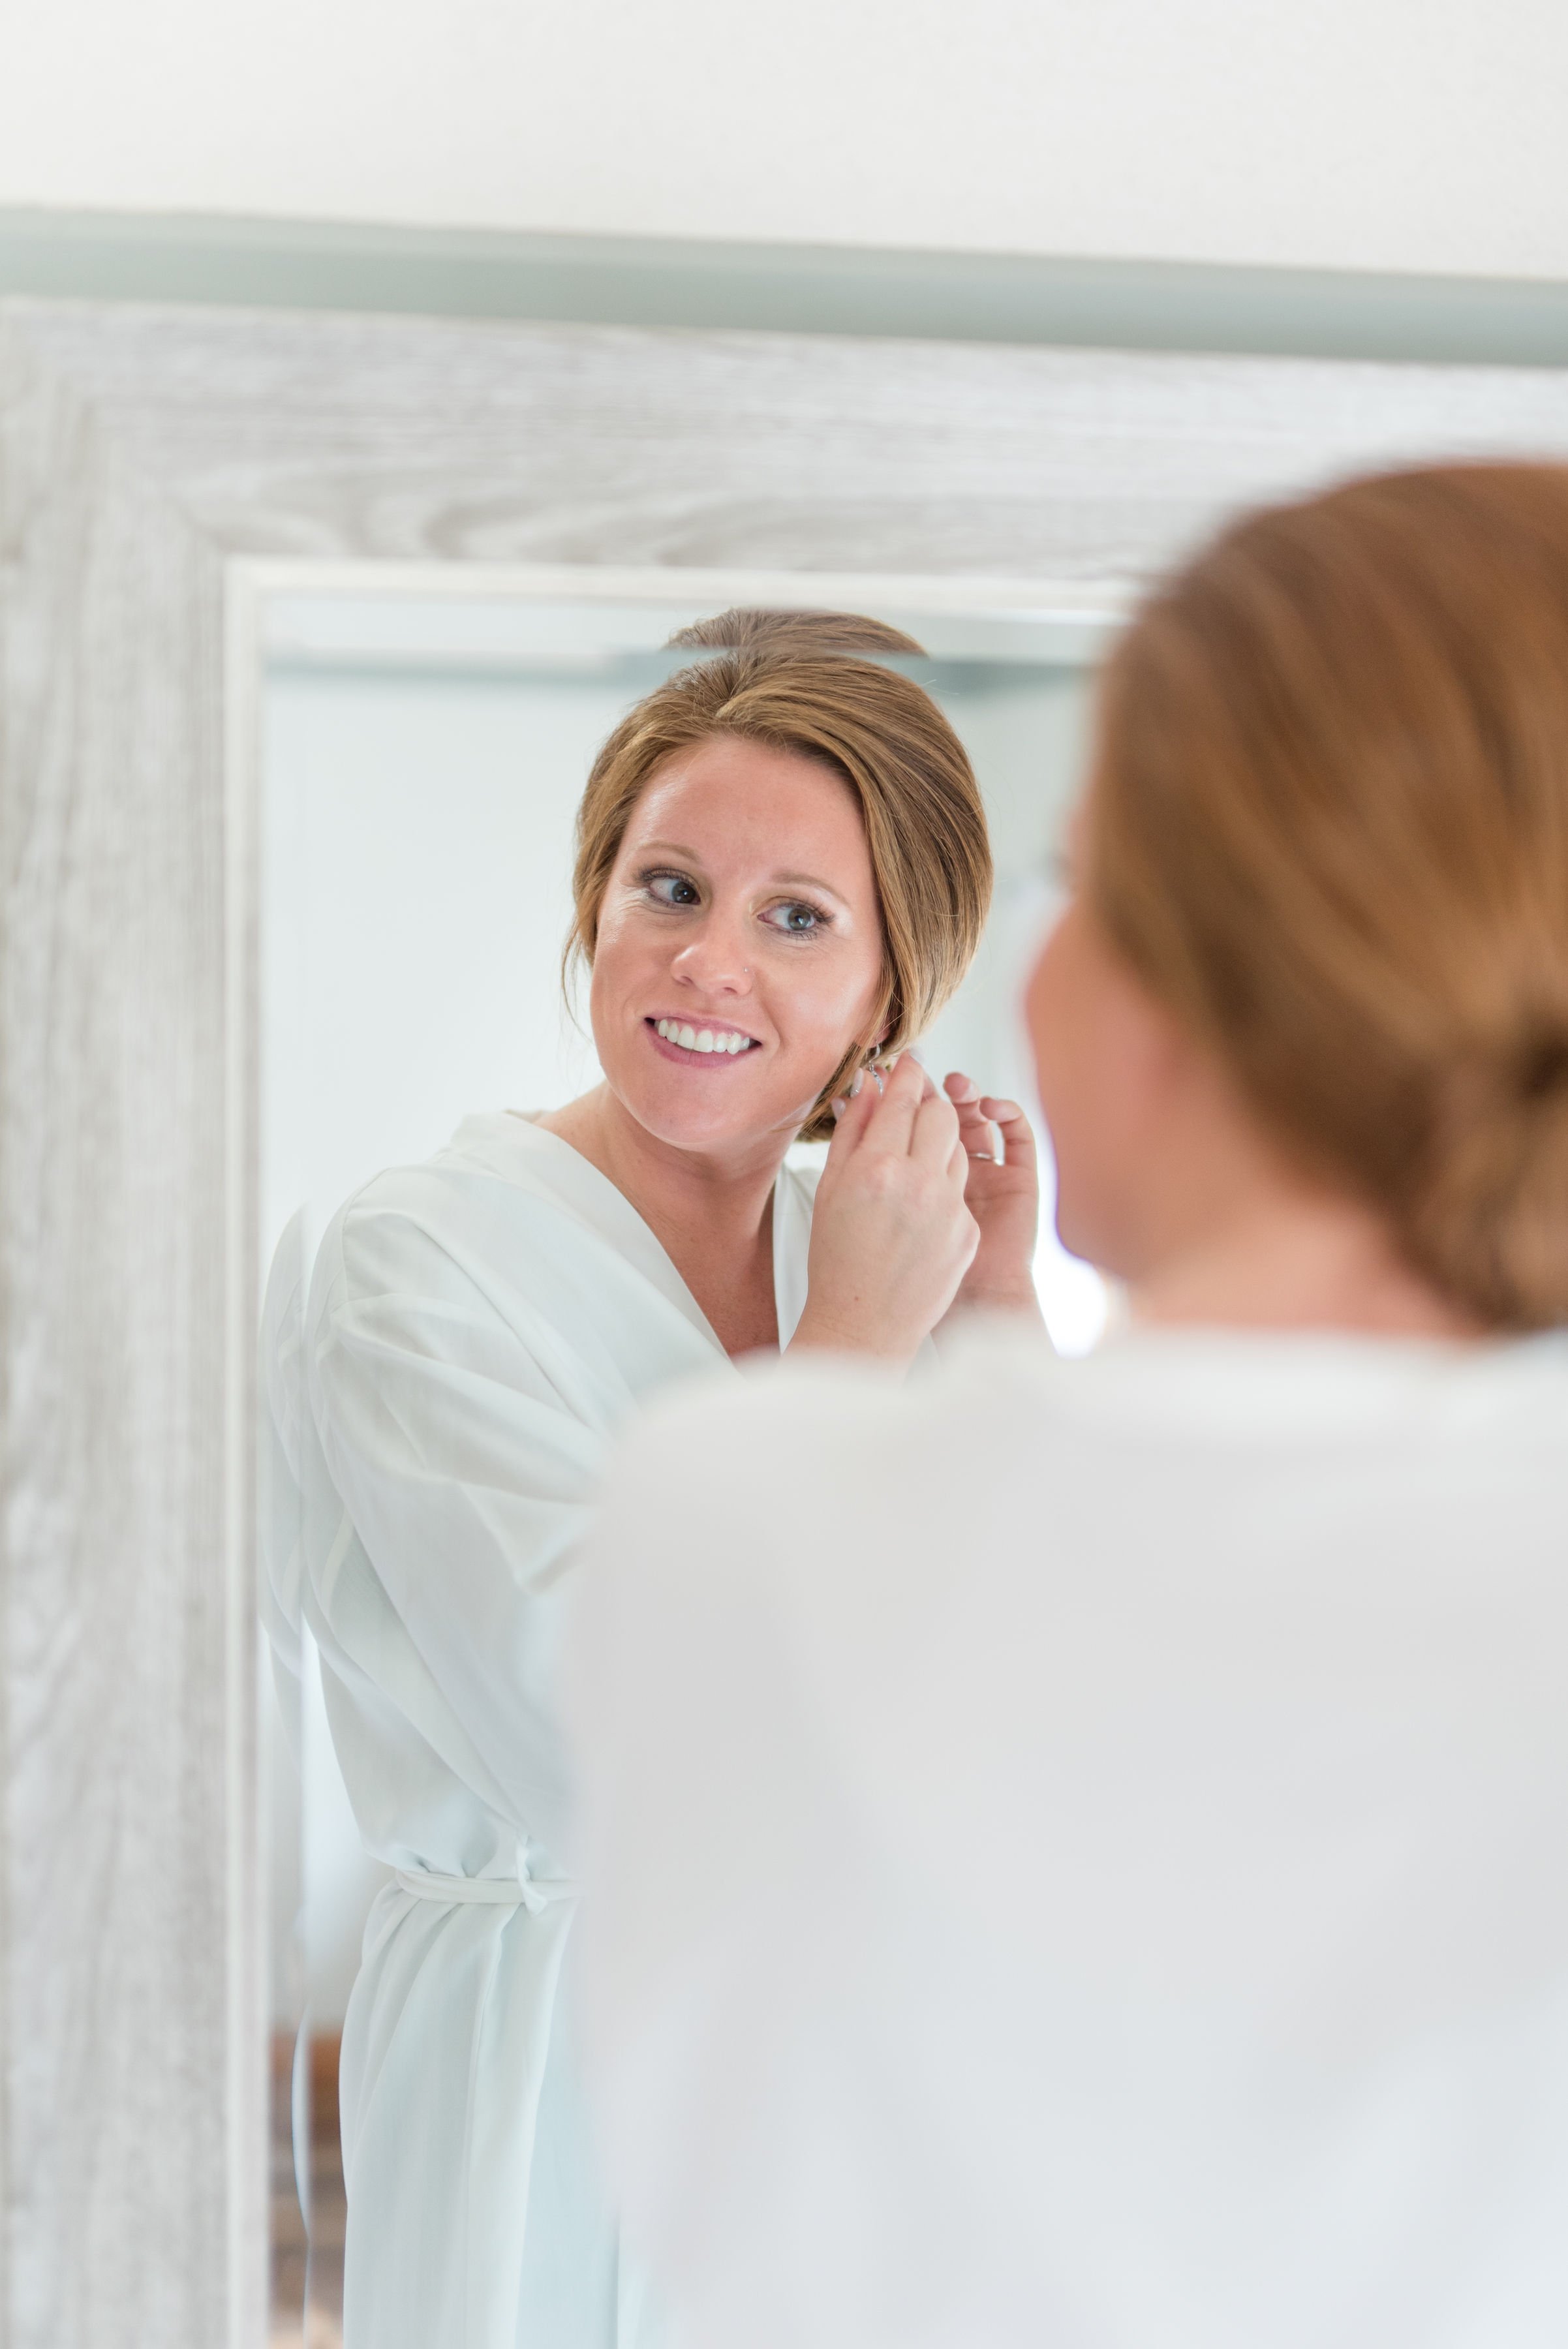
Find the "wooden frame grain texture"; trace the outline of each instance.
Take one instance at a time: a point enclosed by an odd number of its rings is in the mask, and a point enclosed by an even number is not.
[[[14,2349],[250,2349],[263,2327],[264,2121],[250,1529],[256,1109],[255,864],[252,805],[258,622],[270,576],[498,578],[512,565],[615,564],[1011,580],[1026,595],[1135,584],[1236,504],[1382,461],[1461,451],[1568,453],[1568,377],[1555,373],[370,317],[14,304],[0,306],[0,1239],[5,1426],[0,1672],[4,1763],[0,1920],[5,2254],[0,2335]]]

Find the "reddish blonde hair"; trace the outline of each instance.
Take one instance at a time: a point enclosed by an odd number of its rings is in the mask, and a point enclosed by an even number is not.
[[[983,807],[969,759],[948,720],[919,684],[867,656],[919,654],[914,640],[875,620],[840,614],[735,611],[677,634],[672,645],[710,651],[710,657],[671,677],[639,703],[612,733],[595,762],[578,811],[574,885],[575,918],[566,953],[592,962],[600,909],[634,804],[655,774],[674,755],[716,735],[747,739],[810,759],[840,775],[858,802],[879,898],[884,951],[881,994],[869,1033],[882,1032],[875,1055],[859,1041],[836,1071],[802,1133],[808,1140],[832,1133],[829,1103],[865,1059],[894,1055],[919,1036],[961,980],[980,939],[990,901],[992,870]]]
[[[1220,1057],[1260,1116],[1302,1162],[1376,1205],[1413,1266],[1487,1326],[1518,1330],[1568,1322],[1568,468],[1503,463],[1426,469],[1368,479],[1240,521],[1150,598],[1113,656],[1103,681],[1085,838],[1088,899],[1144,980]]]

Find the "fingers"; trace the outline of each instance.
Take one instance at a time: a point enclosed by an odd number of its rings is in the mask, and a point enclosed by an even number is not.
[[[1000,1129],[1007,1165],[1036,1171],[1037,1149],[1032,1127],[1019,1102],[1007,1098],[981,1094],[973,1080],[962,1072],[953,1071],[944,1081],[944,1090],[958,1110],[965,1143],[971,1157],[994,1157],[992,1129]]]
[[[1032,1127],[1022,1107],[1015,1102],[1004,1098],[986,1097],[979,1104],[988,1121],[1002,1133],[1006,1163],[1011,1167],[1035,1168],[1037,1157],[1036,1144]]]
[[[896,1155],[909,1155],[918,1113],[927,1100],[940,1099],[920,1064],[907,1053],[895,1063],[886,1076],[882,1093],[872,1108],[865,1132],[865,1146]],[[869,1093],[874,1089],[868,1084],[864,1090]]]
[[[1020,1104],[1004,1098],[981,1095],[974,1081],[961,1071],[949,1072],[940,1090],[912,1053],[906,1053],[882,1073],[880,1084],[867,1071],[857,1080],[857,1089],[836,1108],[836,1124],[829,1157],[841,1161],[861,1143],[894,1154],[918,1154],[929,1164],[946,1164],[951,1160],[994,1159],[994,1129],[1001,1129],[1008,1162],[1033,1165],[1036,1154],[1033,1134]]]
[[[986,1106],[973,1080],[960,1071],[950,1072],[944,1082],[945,1091],[958,1111],[961,1135],[967,1156],[972,1160],[993,1162],[997,1154],[992,1120],[986,1112]]]
[[[881,1099],[877,1086],[864,1071],[857,1072],[848,1093],[834,1098],[835,1132],[830,1138],[827,1165],[841,1165],[857,1146]]]
[[[919,1102],[912,1125],[910,1155],[931,1168],[954,1173],[967,1171],[968,1156],[960,1130],[959,1115],[950,1102],[934,1089]]]

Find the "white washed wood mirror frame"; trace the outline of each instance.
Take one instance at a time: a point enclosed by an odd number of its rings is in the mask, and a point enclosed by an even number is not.
[[[1568,454],[1568,378],[1546,370],[1453,369],[808,337],[16,304],[0,310],[0,835],[5,846],[0,1152],[6,1433],[3,1608],[4,1853],[0,1903],[5,2257],[0,2336],[20,2349],[254,2349],[265,2328],[265,2025],[256,1815],[252,1501],[257,1152],[255,744],[262,626],[276,594],[416,582],[421,594],[491,589],[546,566],[696,569],[938,584],[950,609],[1103,613],[1214,519],[1241,503],[1381,461],[1468,450]]]

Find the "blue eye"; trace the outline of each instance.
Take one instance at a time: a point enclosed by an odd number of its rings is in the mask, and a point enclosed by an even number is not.
[[[643,885],[658,904],[672,907],[686,907],[701,903],[700,893],[696,885],[687,876],[672,873],[657,873],[643,875]]]
[[[815,906],[804,901],[790,901],[768,910],[763,918],[787,935],[797,936],[810,936],[825,930],[830,918]]]

